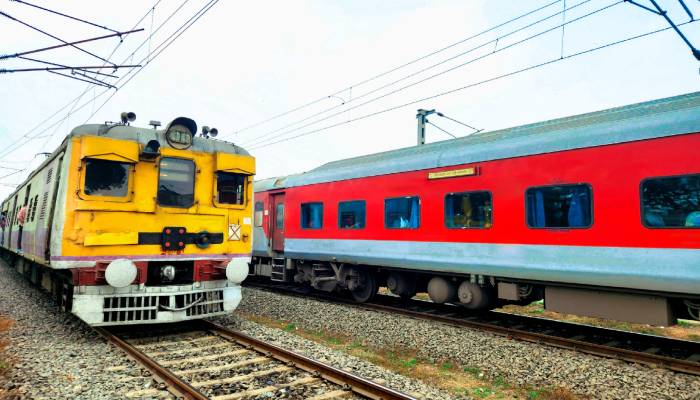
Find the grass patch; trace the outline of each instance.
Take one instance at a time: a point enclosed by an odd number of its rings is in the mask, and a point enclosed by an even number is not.
[[[377,348],[369,345],[363,340],[334,332],[310,330],[286,321],[281,321],[247,313],[242,314],[245,318],[266,326],[280,329],[370,362],[402,375],[420,380],[430,385],[454,394],[458,398],[499,399],[529,399],[530,393],[536,393],[536,397],[531,398],[540,400],[575,399],[578,398],[563,389],[520,387],[512,386],[501,375],[491,376],[484,370],[471,366],[460,365],[453,360],[433,360],[421,359],[414,350],[403,348]],[[571,397],[556,397],[554,393],[565,393]]]

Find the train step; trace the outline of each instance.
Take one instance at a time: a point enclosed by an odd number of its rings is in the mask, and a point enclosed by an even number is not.
[[[285,258],[272,258],[271,273],[270,277],[271,281],[286,282],[286,265],[285,267],[286,262]]]

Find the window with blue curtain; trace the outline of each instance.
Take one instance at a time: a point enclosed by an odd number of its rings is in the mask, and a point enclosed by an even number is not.
[[[361,229],[365,227],[365,212],[366,206],[365,201],[359,200],[354,201],[348,201],[340,202],[338,208],[338,226],[342,229]]]
[[[319,202],[315,203],[305,203],[301,204],[301,227],[304,229],[321,229],[323,226],[323,204]]]
[[[527,225],[533,228],[583,228],[592,226],[592,197],[591,186],[584,184],[568,185],[537,187],[528,189],[526,193],[526,203]]]
[[[646,179],[641,185],[643,224],[651,228],[700,228],[700,174],[691,175]]]
[[[451,193],[445,196],[445,226],[449,228],[489,228],[492,224],[492,197],[490,192],[482,191],[477,192]]]
[[[403,197],[399,198],[385,199],[385,228],[406,229],[414,229],[419,227],[420,223],[420,205],[418,197]]]

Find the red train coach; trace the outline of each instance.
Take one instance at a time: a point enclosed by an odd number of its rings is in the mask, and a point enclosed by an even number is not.
[[[427,291],[433,301],[455,303],[471,309],[489,309],[506,302],[525,303],[544,297],[547,310],[666,325],[681,317],[699,318],[700,309],[700,132],[700,92],[633,105],[329,163],[306,173],[257,182],[255,188],[254,255],[249,274],[308,285],[324,291],[349,290],[357,301],[367,301],[384,285],[395,294],[409,299],[418,291]]]

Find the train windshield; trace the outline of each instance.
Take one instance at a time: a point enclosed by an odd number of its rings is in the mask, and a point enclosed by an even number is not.
[[[173,158],[162,158],[160,162],[160,170],[157,197],[158,205],[177,207],[190,207],[194,202],[194,183],[195,165],[193,161],[189,160]]]
[[[96,159],[87,159],[85,162],[85,171],[84,194],[93,196],[125,197],[128,193],[129,170],[130,164],[106,160]]]

